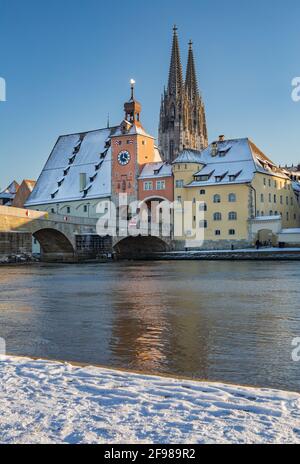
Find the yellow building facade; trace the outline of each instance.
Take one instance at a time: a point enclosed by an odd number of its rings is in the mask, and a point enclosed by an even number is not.
[[[298,193],[289,177],[268,158],[248,139],[228,140],[221,138],[219,142],[215,142],[202,152],[186,151],[181,154],[173,164],[175,200],[182,203],[188,202],[192,203],[193,219],[193,229],[204,227],[204,240],[203,249],[222,249],[251,247],[259,241],[261,245],[277,245],[277,236],[281,229],[296,228],[300,226],[300,211]],[[190,232],[185,230],[184,236],[177,238],[177,247],[183,249],[185,240],[189,240]],[[203,210],[203,217],[200,221],[197,209]]]

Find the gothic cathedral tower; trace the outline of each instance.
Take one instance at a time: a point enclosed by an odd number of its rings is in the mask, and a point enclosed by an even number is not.
[[[184,83],[177,32],[177,28],[175,25],[174,30],[172,51],[168,85],[162,96],[160,115],[159,136],[159,147],[166,161],[171,162],[175,159],[182,150],[187,149],[202,150],[208,146],[208,139],[204,104],[198,87],[192,43],[189,43],[189,52],[185,83]]]

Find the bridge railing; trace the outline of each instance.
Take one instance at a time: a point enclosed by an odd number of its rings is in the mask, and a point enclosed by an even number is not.
[[[55,214],[51,213],[47,213],[47,217],[48,218],[44,217],[42,219],[55,222],[60,222],[73,224],[80,225],[92,225],[96,226],[98,219],[98,218],[79,217],[66,215]]]
[[[63,223],[67,223],[79,225],[96,226],[98,219],[96,218],[80,217],[64,215],[50,213],[43,211],[24,209],[4,206],[0,206],[0,216],[10,216],[20,218],[25,218],[29,220],[27,221],[33,220],[50,221]]]

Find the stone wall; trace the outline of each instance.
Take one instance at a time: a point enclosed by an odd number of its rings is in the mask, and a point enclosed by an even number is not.
[[[244,249],[253,248],[253,242],[245,240],[220,240],[216,241],[210,240],[205,240],[202,247],[188,248],[191,250],[200,250],[204,251],[219,250],[231,250],[232,246],[237,250]],[[182,251],[186,249],[186,243],[183,241],[174,241],[175,251]]]
[[[6,232],[0,232],[0,257],[2,260],[9,257],[13,255],[19,255],[26,254],[31,255],[32,251],[32,237],[30,233]]]

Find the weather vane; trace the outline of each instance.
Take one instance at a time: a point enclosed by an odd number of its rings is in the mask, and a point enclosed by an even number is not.
[[[134,90],[136,82],[133,78],[130,80],[131,88],[131,98],[134,99]]]

